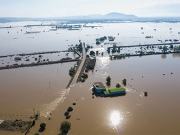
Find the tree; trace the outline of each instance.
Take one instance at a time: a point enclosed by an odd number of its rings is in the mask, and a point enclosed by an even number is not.
[[[116,84],[116,88],[120,88],[122,86],[119,84],[120,83]]]
[[[37,133],[33,134],[36,135],[40,135]]]
[[[66,110],[69,112],[73,111],[73,109],[74,108],[70,107]]]
[[[101,42],[97,41],[96,43],[97,45],[101,44]]]
[[[40,128],[44,130],[46,126],[46,123],[41,123],[40,126]]]
[[[99,51],[96,51],[96,55],[100,54],[99,53]]]
[[[111,82],[107,82],[109,81],[106,82],[107,86],[110,86],[111,84]]]
[[[117,51],[116,48],[116,44],[113,45],[112,53],[116,52]]]
[[[109,75],[106,79],[107,82],[111,82],[111,79]]]
[[[168,49],[167,46],[163,46],[163,48],[162,48],[164,53],[167,52]]]
[[[122,82],[125,87],[126,85],[127,80],[125,79],[123,79]]]
[[[64,114],[65,116],[69,115],[69,112],[67,110]]]
[[[75,68],[71,68],[69,71],[69,75],[72,76],[75,74]]]
[[[94,51],[90,51],[90,55],[95,55],[95,52]]]
[[[105,39],[106,38],[102,37],[101,36],[100,41],[104,41]]]
[[[84,73],[83,73],[81,77],[85,79],[88,78],[88,74]]]
[[[61,125],[60,129],[63,133],[67,133],[70,129],[71,125],[71,123],[67,121],[65,121],[61,123]]]
[[[171,44],[169,48],[173,49],[173,45]]]

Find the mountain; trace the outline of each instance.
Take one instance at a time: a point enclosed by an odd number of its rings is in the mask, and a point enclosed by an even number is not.
[[[93,15],[82,16],[78,16],[64,17],[61,18],[65,19],[69,19],[67,20],[71,19],[72,21],[72,19],[79,20],[93,20],[91,19],[96,20],[94,19],[99,20],[126,20],[138,18],[134,15],[128,15],[120,13],[114,12],[104,15],[97,14]]]
[[[72,16],[62,17],[46,18],[23,18],[7,17],[0,17],[0,22],[11,22],[16,21],[14,22],[21,21],[55,21],[64,20],[62,21],[71,20],[86,20],[84,21],[89,20],[129,20],[137,18],[139,18],[134,15],[128,15],[120,13],[114,12],[104,15],[96,14],[92,15],[80,16]]]

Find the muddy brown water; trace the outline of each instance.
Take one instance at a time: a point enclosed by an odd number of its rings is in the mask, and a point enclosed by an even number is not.
[[[68,121],[70,121],[72,125],[69,135],[94,135],[101,134],[105,135],[136,134],[180,134],[179,124],[180,118],[179,119],[180,110],[179,105],[180,87],[179,54],[150,56],[136,57],[127,58],[120,60],[110,60],[105,52],[104,57],[98,56],[96,66],[94,72],[88,72],[89,78],[83,83],[78,83],[69,90],[65,89],[70,79],[68,71],[75,63],[58,64],[52,65],[16,69],[0,71],[0,119],[18,119],[29,120],[29,117],[33,115],[33,109],[40,110],[40,117],[35,126],[31,129],[29,134],[32,135],[38,132],[40,123],[45,122],[47,126],[44,132],[39,134],[52,135],[60,133],[60,123],[65,120],[64,113],[70,105],[74,110],[70,113],[71,117]],[[153,43],[160,37],[161,33],[165,33],[162,38],[178,38],[177,32],[174,37],[170,32],[166,32],[173,25],[174,30],[179,24],[168,24],[164,23],[160,24],[146,23],[125,24],[103,24],[104,28],[98,28],[98,30],[84,29],[80,32],[81,37],[86,42],[94,46],[96,50],[102,47],[93,45],[94,40],[96,37],[103,36],[108,30],[110,35],[117,35],[119,28],[126,33],[120,33],[120,38],[116,37],[117,42],[123,42],[126,44],[138,43],[138,41],[142,43],[146,42]],[[58,43],[65,43],[64,36],[67,38],[68,32],[63,30],[57,32],[55,37],[56,32],[50,33],[37,34],[33,35],[40,43],[39,47],[35,48],[29,46],[27,50],[22,47],[26,41],[30,41],[29,35],[25,35],[22,44],[19,38],[15,41],[12,39],[16,32],[12,35],[13,31],[10,31],[10,36],[5,39],[1,37],[3,44],[7,43],[7,46],[2,46],[6,52],[2,51],[2,55],[11,54],[12,50],[8,53],[8,48],[16,45],[15,53],[39,51],[43,51],[59,49]],[[126,88],[127,92],[126,96],[107,98],[96,98],[92,99],[92,90],[91,92],[92,83],[96,81],[106,82],[105,80],[108,75],[112,77],[111,87],[115,87],[116,83],[121,83],[122,79],[127,78],[127,84]],[[132,29],[137,32],[141,33],[140,26],[143,26],[148,35],[155,34],[154,39],[145,40],[143,35],[138,35],[138,38],[134,37],[137,34],[128,31]],[[0,130],[0,134],[18,135],[23,133],[5,132]],[[53,37],[41,40],[46,34]],[[153,27],[158,27],[160,32],[154,32]],[[43,44],[47,40],[48,47],[44,49]],[[79,38],[79,34],[72,32],[71,36],[75,35]],[[144,91],[148,91],[148,96],[144,97]],[[29,45],[37,43],[32,39]],[[64,35],[62,38],[63,42],[59,39],[59,35]],[[74,38],[66,43],[73,43]],[[61,45],[64,50],[68,48]],[[73,106],[73,101],[78,104]],[[101,35],[96,35],[98,31]],[[52,42],[52,47],[48,45]],[[86,36],[88,32],[90,36]],[[51,120],[47,119],[51,116]],[[9,39],[13,40],[14,42],[10,41]]]

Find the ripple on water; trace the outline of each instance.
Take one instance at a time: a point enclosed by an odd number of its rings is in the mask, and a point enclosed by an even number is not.
[[[65,95],[66,97],[67,91],[68,90],[64,89],[60,91],[58,95],[60,96],[54,100],[50,103],[48,104],[44,104],[41,109],[40,114],[41,117],[48,117],[52,111],[54,111],[60,103],[61,103],[66,99]]]

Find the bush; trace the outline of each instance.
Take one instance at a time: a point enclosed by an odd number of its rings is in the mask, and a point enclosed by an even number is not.
[[[96,51],[96,55],[100,54],[99,53],[99,51]]]
[[[33,134],[36,135],[40,135],[37,133]]]
[[[100,41],[104,41],[105,39],[106,38],[102,37],[101,36]]]
[[[88,70],[93,70],[95,66],[96,62],[96,59],[90,59],[90,60],[87,65],[86,68]]]
[[[69,75],[72,76],[75,74],[75,68],[71,68],[69,71]]]
[[[71,123],[67,121],[65,121],[61,123],[61,125],[60,129],[63,133],[67,133],[70,129],[71,125]]]
[[[110,86],[110,82],[106,82],[107,86]]]
[[[88,74],[84,73],[83,73],[81,77],[84,79],[88,78]]]
[[[126,85],[127,80],[125,79],[122,80],[123,85],[127,86]]]
[[[85,79],[81,78],[81,82],[85,82]]]
[[[41,123],[40,126],[41,129],[45,129],[46,125],[45,123]]]
[[[67,110],[64,114],[65,116],[69,115],[69,112]]]
[[[70,119],[71,115],[67,115],[66,118],[66,119]]]
[[[97,45],[101,44],[101,42],[97,41],[96,43]]]
[[[111,82],[111,79],[109,75],[106,79],[107,82]]]
[[[122,86],[119,84],[120,83],[116,84],[116,88],[120,88]]]
[[[66,110],[69,112],[73,111],[73,109],[74,108],[70,107]]]
[[[90,55],[95,55],[95,52],[94,51],[90,51]]]

